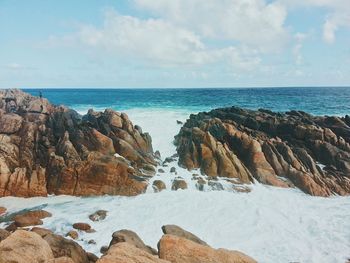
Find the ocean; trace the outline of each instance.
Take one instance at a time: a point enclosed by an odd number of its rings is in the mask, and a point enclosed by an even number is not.
[[[345,262],[350,256],[350,197],[335,196],[328,198],[314,197],[307,195],[296,189],[285,189],[257,184],[253,185],[251,193],[237,193],[227,190],[217,191],[206,189],[202,192],[196,189],[192,173],[175,165],[178,175],[187,181],[190,188],[174,192],[170,190],[171,181],[175,175],[169,172],[170,167],[165,167],[165,173],[156,176],[150,180],[150,186],[153,180],[160,179],[166,183],[168,189],[159,193],[154,193],[152,187],[148,187],[146,193],[135,197],[106,196],[85,198],[65,196],[55,196],[24,199],[11,197],[1,198],[0,203],[12,212],[26,208],[43,207],[54,215],[45,219],[43,226],[63,235],[70,231],[74,222],[88,222],[97,231],[93,233],[81,233],[78,241],[85,249],[98,255],[100,247],[109,243],[113,232],[122,229],[130,229],[138,233],[145,243],[155,247],[162,234],[161,226],[165,224],[176,224],[197,235],[215,248],[221,247],[241,251],[264,263],[307,262]],[[237,106],[252,109],[266,108],[275,111],[302,110],[315,115],[332,115],[343,116],[350,113],[350,88],[311,88],[205,89],[41,89],[42,95],[55,104],[64,104],[83,114],[89,109],[102,110],[109,108],[127,113],[134,124],[140,125],[144,131],[149,132],[152,137],[154,150],[160,150],[163,159],[175,153],[173,139],[181,127],[176,120],[185,121],[190,114],[226,106]],[[108,210],[107,218],[99,222],[89,222],[88,215],[99,209]],[[33,95],[39,95],[39,89],[26,89]],[[90,239],[95,240],[96,244],[88,244]]]

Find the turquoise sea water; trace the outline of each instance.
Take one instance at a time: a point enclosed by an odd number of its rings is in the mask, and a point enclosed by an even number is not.
[[[63,104],[78,109],[87,109],[91,107],[98,108],[112,108],[116,110],[125,110],[137,108],[155,108],[182,109],[192,111],[196,111],[209,110],[214,108],[230,106],[236,106],[253,109],[264,108],[275,111],[302,110],[317,115],[343,115],[350,114],[350,87],[328,88],[321,88],[312,87],[308,88],[259,88],[229,89],[225,88],[197,89],[90,89],[40,89],[45,97],[55,104]],[[39,89],[29,89],[25,91],[37,96],[39,93]]]

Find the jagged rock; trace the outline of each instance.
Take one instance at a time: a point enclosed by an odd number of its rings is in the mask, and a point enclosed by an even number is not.
[[[187,187],[187,182],[185,180],[181,179],[174,179],[172,183],[172,188],[170,189],[177,191],[178,189],[182,189],[183,190],[187,189],[188,185]]]
[[[302,111],[293,111],[282,114],[265,110],[253,111],[233,107],[213,110],[209,112],[203,112],[196,115],[191,115],[175,138],[175,142],[179,156],[179,165],[185,167],[190,170],[199,168],[203,174],[213,177],[219,176],[237,179],[239,183],[249,184],[255,179],[262,183],[282,187],[297,187],[306,193],[319,196],[328,196],[333,194],[344,195],[350,194],[350,128],[346,118],[313,116]],[[325,165],[324,170],[319,164]]]
[[[126,242],[124,242],[115,244],[109,248],[108,252],[97,261],[97,263],[170,263],[169,261],[163,260],[153,255]]]
[[[157,255],[157,251],[149,246],[145,245],[144,243],[138,235],[134,232],[130,230],[128,230],[122,229],[124,230],[120,230],[113,233],[111,243],[110,241],[109,248],[110,248],[115,244],[126,242],[144,251],[153,255]]]
[[[78,222],[79,223],[74,223],[73,226],[73,228],[79,230],[83,231],[87,231],[91,229],[91,226],[90,225],[86,223]]]
[[[199,244],[207,246],[207,243],[202,240],[193,234],[185,230],[178,226],[174,225],[166,225],[162,226],[162,228],[163,233],[166,234],[176,236],[178,237],[187,239]]]
[[[105,210],[99,210],[94,213],[90,215],[89,214],[89,219],[93,221],[100,221],[105,219],[107,215],[107,211]]]
[[[165,189],[166,189],[166,187],[165,183],[161,180],[155,180],[152,185],[154,189],[156,192],[160,192]]]
[[[240,252],[223,249],[215,249],[208,247],[210,246],[201,245],[190,240],[171,235],[164,235],[161,239],[158,245],[159,249],[159,258],[167,260],[173,263],[214,263],[218,262],[223,263],[255,263],[258,262],[246,255]]]
[[[56,106],[51,104],[45,99],[32,96],[19,90],[0,90],[0,196],[18,196],[22,197],[43,196],[50,194],[85,195],[102,195],[107,194],[130,195],[136,195],[144,192],[148,182],[137,179],[154,175],[156,162],[154,159],[151,138],[148,133],[143,133],[141,128],[133,125],[126,114],[120,113],[107,109],[103,112],[95,112],[91,109],[86,115],[81,116],[76,112],[63,106]],[[118,158],[115,154],[123,158]]]
[[[0,263],[7,263],[12,262],[21,263],[25,263],[34,262],[32,263],[47,262],[54,258],[53,254],[49,245],[37,234],[33,232],[22,230],[17,230],[4,240],[0,244]]]

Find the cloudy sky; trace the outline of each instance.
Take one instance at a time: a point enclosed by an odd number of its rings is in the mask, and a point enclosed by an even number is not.
[[[0,0],[0,87],[149,87],[249,87],[272,86],[350,86],[350,0],[145,0]]]

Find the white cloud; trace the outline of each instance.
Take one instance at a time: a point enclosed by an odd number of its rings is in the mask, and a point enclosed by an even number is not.
[[[301,51],[303,46],[303,43],[306,37],[306,35],[298,32],[299,33],[296,33],[294,37],[296,42],[296,44],[293,49],[293,54],[295,58],[295,61],[296,65],[301,65],[303,62],[303,56]]]
[[[285,19],[287,14],[285,8],[280,3],[267,3],[263,0],[190,0],[192,1],[184,0],[134,0],[139,8],[146,9],[152,12],[160,17],[168,20],[177,25],[186,27],[206,38],[236,41],[243,45],[247,45],[270,51],[281,47],[287,40],[288,34],[284,26]]]

